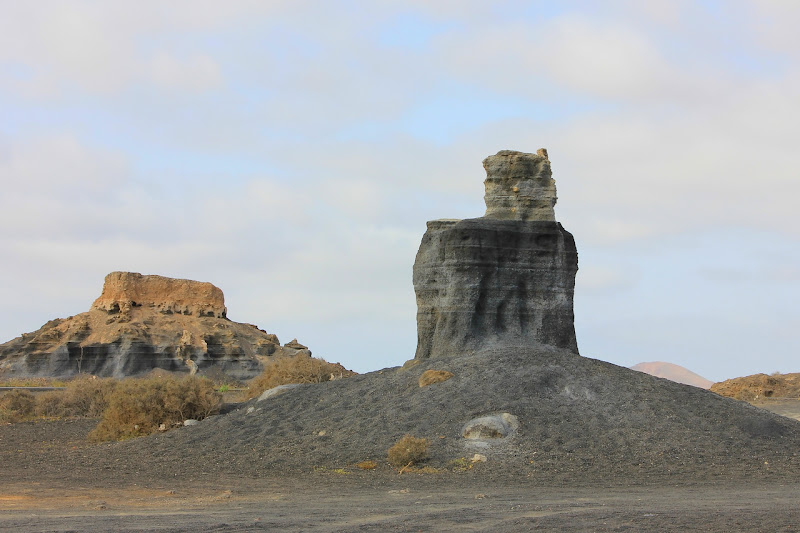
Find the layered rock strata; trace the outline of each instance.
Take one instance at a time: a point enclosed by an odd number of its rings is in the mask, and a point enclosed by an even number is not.
[[[417,317],[418,339],[416,358],[442,357],[470,353],[500,343],[521,343],[551,345],[578,353],[574,327],[573,301],[575,277],[578,266],[574,238],[555,219],[556,190],[546,150],[542,149],[536,154],[502,151],[482,161],[487,173],[485,183],[487,211],[484,217],[464,220],[437,220],[428,222],[414,265],[413,277],[418,309]]]
[[[27,333],[0,346],[0,375],[26,377],[68,377],[81,373],[103,376],[122,377],[144,374],[154,369],[182,372],[197,372],[208,375],[223,374],[235,379],[244,380],[258,375],[269,358],[274,356],[311,355],[311,350],[294,340],[281,347],[277,336],[249,324],[236,323],[227,319],[223,293],[220,289],[209,283],[115,271],[107,276],[102,293],[88,312],[64,319],[52,320],[35,332]]]

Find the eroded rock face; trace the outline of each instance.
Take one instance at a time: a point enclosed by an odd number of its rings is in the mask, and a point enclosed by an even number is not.
[[[552,345],[578,352],[574,328],[573,298],[575,277],[577,270],[577,252],[573,237],[555,220],[553,208],[557,199],[546,150],[542,149],[536,154],[502,151],[483,160],[486,171],[486,216],[480,218],[461,220],[439,220],[429,222],[415,261],[413,277],[418,307],[418,342],[416,358],[440,357],[471,353],[484,347],[506,342]]]
[[[555,222],[554,206],[557,200],[555,183],[552,176],[547,150],[541,149],[535,154],[505,150],[484,159],[483,165],[487,173],[485,188],[486,218],[505,220],[542,221]]]
[[[0,345],[0,374],[7,376],[36,376],[65,378],[79,373],[118,377],[139,375],[157,369],[179,372],[197,372],[211,376],[221,373],[238,380],[249,379],[259,374],[270,357],[277,356],[311,355],[310,350],[295,340],[282,347],[276,336],[249,324],[236,323],[225,318],[224,296],[220,289],[209,283],[114,271],[106,277],[102,294],[88,312],[64,319],[52,320],[39,329]]]
[[[106,276],[101,296],[93,304],[92,308],[113,313],[119,312],[126,313],[133,307],[144,306],[153,308],[162,313],[225,318],[227,313],[222,291],[211,283],[171,278],[155,275],[145,275],[129,272],[112,272]]]

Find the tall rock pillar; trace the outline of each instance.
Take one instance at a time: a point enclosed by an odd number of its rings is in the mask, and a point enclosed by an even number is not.
[[[413,278],[418,308],[417,318],[418,340],[416,358],[444,357],[469,353],[485,347],[508,343],[546,344],[578,352],[574,326],[573,300],[575,277],[577,270],[577,252],[573,237],[555,219],[556,190],[546,150],[541,149],[535,154],[503,150],[483,161],[487,174],[485,189],[486,215],[480,218],[460,220],[437,220],[428,222],[414,265]]]

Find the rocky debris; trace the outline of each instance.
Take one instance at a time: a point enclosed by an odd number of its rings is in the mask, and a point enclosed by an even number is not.
[[[777,373],[771,375],[761,374],[753,375],[726,380],[712,385],[710,390],[720,395],[750,402],[767,398],[778,399],[800,399],[800,373],[781,374]]]
[[[453,373],[447,371],[430,369],[423,373],[420,377],[418,381],[420,387],[423,387],[442,382],[446,381],[453,377]]]
[[[485,217],[462,220],[443,219],[428,222],[414,265],[413,278],[417,302],[418,345],[415,357],[421,359],[471,353],[486,347],[519,342],[550,345],[578,353],[574,327],[573,298],[578,259],[574,239],[555,219],[553,212],[556,196],[546,151],[542,148],[537,155],[504,150],[484,160],[487,211]]]
[[[111,314],[127,315],[132,308],[142,306],[151,307],[164,314],[177,314],[225,318],[227,313],[224,303],[224,297],[222,291],[211,283],[180,279],[176,279],[155,275],[145,275],[129,272],[112,272],[106,276],[101,296],[93,304],[92,308],[105,311]]]
[[[309,348],[308,347],[303,345],[298,342],[296,338],[286,344],[283,346],[300,350],[305,349]]]
[[[106,377],[122,377],[145,374],[155,369],[184,373],[197,373],[241,380],[249,379],[261,373],[265,364],[274,356],[311,355],[310,350],[295,340],[282,347],[277,337],[249,324],[236,323],[225,318],[224,296],[221,290],[208,283],[120,272],[115,272],[106,276],[103,292],[88,312],[64,319],[51,320],[38,330],[0,345],[0,371],[4,376],[27,377],[55,377],[64,378],[83,373]]]
[[[705,389],[709,389],[715,383],[681,366],[672,363],[657,361],[655,362],[643,362],[630,367],[633,370],[646,373],[654,376],[670,380],[675,382],[694,386]]]
[[[299,355],[303,354],[311,357],[311,352],[308,347],[298,342],[297,339],[293,339],[293,340],[283,345],[283,351],[289,354],[294,355]]]

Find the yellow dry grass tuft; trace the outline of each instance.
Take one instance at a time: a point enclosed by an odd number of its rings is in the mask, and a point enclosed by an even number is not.
[[[422,374],[419,379],[419,386],[423,387],[434,384],[443,382],[448,380],[454,376],[454,374],[448,371],[428,369]]]
[[[423,460],[427,457],[427,453],[430,443],[429,439],[421,438],[416,438],[411,435],[407,434],[396,442],[387,452],[387,456],[389,463],[397,467],[401,467],[406,468],[411,465],[419,462]]]
[[[370,460],[365,460],[354,465],[358,468],[362,470],[373,470],[377,468],[378,464],[377,462]]]
[[[291,384],[322,383],[334,379],[339,379],[352,376],[356,373],[345,368],[340,363],[329,363],[322,359],[300,354],[294,356],[278,358],[267,364],[262,374],[253,379],[248,386],[248,398],[258,397],[262,392],[280,385]]]

